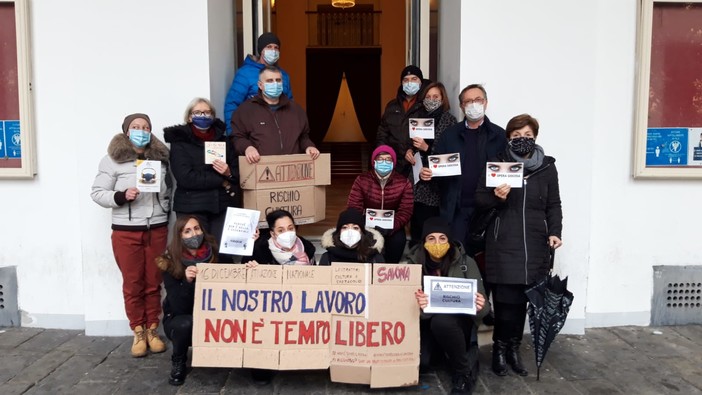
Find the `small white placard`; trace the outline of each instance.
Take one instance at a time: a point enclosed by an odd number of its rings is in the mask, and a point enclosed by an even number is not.
[[[137,160],[136,177],[136,187],[141,192],[160,192],[161,180],[162,175],[161,172],[161,161],[143,160]]]
[[[434,139],[435,133],[435,123],[433,118],[409,118],[409,132],[410,138],[416,137],[420,137],[424,139]]]
[[[460,153],[449,153],[449,154],[433,155],[428,156],[428,165],[432,172],[432,177],[452,176],[461,175]]]
[[[420,153],[416,152],[414,155],[415,164],[412,167],[412,169],[414,177],[414,184],[415,184],[420,181],[420,174],[423,166]]]
[[[521,188],[523,184],[523,163],[519,162],[486,162],[486,187],[496,187],[503,184],[507,184],[514,188]]]
[[[217,159],[224,161],[226,161],[226,142],[219,142],[209,141],[205,143],[205,164],[211,164]]]
[[[219,251],[221,253],[235,255],[249,256],[253,254],[254,241],[253,237],[256,231],[260,212],[256,210],[245,209],[229,207],[226,214]]]
[[[429,313],[466,314],[475,315],[477,311],[475,300],[477,289],[477,280],[471,279],[449,277],[427,276],[423,276],[424,292],[428,297],[428,304],[422,311]]]
[[[372,228],[376,226],[380,227],[384,229],[394,229],[394,210],[366,209],[366,226]]]

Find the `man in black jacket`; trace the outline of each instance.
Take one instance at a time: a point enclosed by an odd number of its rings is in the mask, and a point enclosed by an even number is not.
[[[460,241],[469,249],[468,237],[470,221],[475,209],[475,201],[474,197],[480,175],[485,169],[486,162],[505,149],[507,143],[504,129],[490,121],[485,114],[488,104],[487,92],[481,84],[471,84],[464,88],[459,95],[460,106],[466,116],[464,120],[445,130],[440,139],[434,143],[435,154],[460,153],[461,169],[461,176],[442,177],[439,184],[440,192],[440,216],[451,223],[451,231],[455,239]],[[423,180],[430,180],[432,175],[431,168],[423,168],[419,178]],[[468,251],[471,255],[477,251]]]

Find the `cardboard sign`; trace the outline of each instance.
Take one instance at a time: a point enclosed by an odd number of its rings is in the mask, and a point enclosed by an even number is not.
[[[217,159],[224,161],[226,161],[226,142],[221,142],[207,141],[204,146],[205,154],[205,164],[211,164]]]
[[[410,138],[416,137],[420,137],[424,139],[434,139],[435,135],[435,123],[433,118],[409,118],[409,132]]]
[[[475,293],[477,289],[477,280],[473,279],[429,276],[424,276],[424,291],[428,297],[428,305],[424,308],[424,312],[429,313],[467,314],[476,315]]]
[[[160,192],[161,182],[161,161],[141,160],[137,160],[136,179],[136,188],[141,192]]]
[[[488,162],[486,165],[486,187],[496,187],[503,184],[507,184],[514,188],[521,188],[523,183],[523,163],[517,162]]]
[[[432,177],[453,176],[461,174],[460,153],[450,153],[448,154],[432,155],[428,156],[428,164],[432,172]]]
[[[324,186],[306,186],[301,187],[260,190],[243,190],[243,204],[244,208],[260,211],[259,227],[268,227],[265,219],[266,215],[272,211],[278,209],[282,209],[290,212],[293,216],[296,225],[312,223],[324,220],[326,207],[326,191]]]
[[[219,251],[221,253],[234,255],[249,256],[253,254],[254,241],[253,237],[259,221],[260,213],[259,211],[228,207],[227,210],[220,244]]]
[[[335,264],[331,266],[261,265],[248,270],[242,265],[218,264],[199,264],[195,291],[192,366],[211,367],[241,367],[285,370],[330,369],[331,381],[368,384],[372,387],[412,386],[418,384],[419,346],[419,310],[413,293],[421,282],[421,265],[375,264]]]
[[[395,214],[394,210],[365,209],[366,217],[366,226],[373,228],[376,226],[380,227],[384,229],[394,229],[394,218]]]
[[[330,170],[330,154],[321,154],[316,160],[312,160],[310,156],[306,154],[262,156],[259,162],[254,164],[249,164],[244,156],[239,156],[240,187],[244,190],[271,189],[304,186],[331,185]]]

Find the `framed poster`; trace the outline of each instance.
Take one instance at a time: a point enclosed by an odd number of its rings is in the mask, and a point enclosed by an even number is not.
[[[0,178],[32,178],[36,173],[35,141],[32,118],[33,112],[31,94],[31,66],[30,57],[28,0],[0,0],[0,73],[3,77],[0,81]]]
[[[638,60],[639,66],[637,78],[638,92],[636,103],[634,172],[634,178],[677,178],[702,179],[702,23],[702,0],[689,1],[651,0],[642,0],[638,34]]]

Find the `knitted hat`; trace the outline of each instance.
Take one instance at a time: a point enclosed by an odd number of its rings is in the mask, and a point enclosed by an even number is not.
[[[394,166],[395,164],[396,166],[397,162],[396,154],[392,147],[391,147],[387,145],[379,145],[373,152],[371,156],[371,162],[373,162],[376,158],[376,157],[382,153],[386,153],[390,155],[392,159]]]
[[[281,44],[279,38],[275,34],[271,32],[266,32],[259,37],[257,41],[257,48],[259,55],[267,45],[272,44],[277,44],[280,48]]]
[[[447,238],[451,241],[450,227],[447,221],[439,217],[431,217],[425,221],[423,225],[422,236],[421,241],[424,242],[426,238],[426,236],[432,233],[441,233],[445,234]]]
[[[423,74],[421,70],[421,69],[416,66],[412,65],[408,65],[410,66],[407,66],[403,69],[400,78],[401,83],[403,79],[403,78],[408,75],[413,75],[417,76],[420,80],[423,80]]]
[[[363,214],[357,210],[352,208],[350,208],[340,213],[336,229],[337,233],[341,231],[342,226],[350,223],[360,226],[362,230],[365,226],[365,218]]]
[[[141,113],[135,113],[133,114],[127,115],[124,119],[122,126],[123,133],[125,133],[126,134],[132,121],[136,119],[141,118],[147,121],[150,130],[152,129],[152,125],[149,116],[145,114]]]

